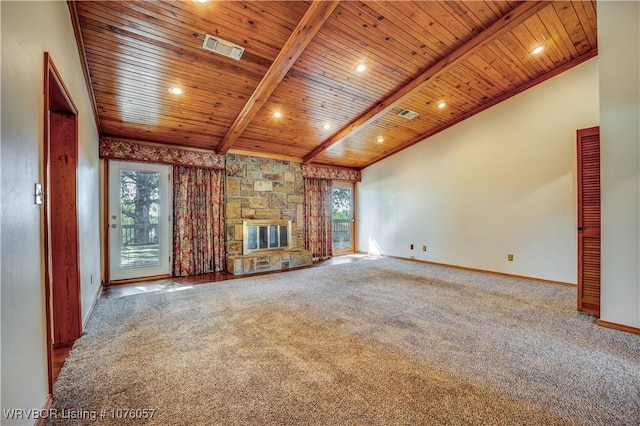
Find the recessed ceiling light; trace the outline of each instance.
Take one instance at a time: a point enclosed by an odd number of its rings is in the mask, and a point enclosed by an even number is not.
[[[367,67],[366,64],[362,63],[360,63],[355,67],[355,71],[359,73],[363,72],[365,71]]]
[[[281,112],[277,111],[279,112],[276,112],[272,115],[276,118],[281,118],[282,115]]]
[[[328,124],[324,124],[323,127],[323,129],[327,130],[331,128],[331,125],[327,123]]]
[[[195,3],[204,4],[209,2],[211,0],[193,0]]]
[[[384,142],[384,138],[382,137],[378,137],[377,140],[378,143],[380,143]]]
[[[185,91],[181,88],[176,86],[169,88],[169,92],[175,95],[182,95],[184,92]]]
[[[545,46],[544,45],[540,45],[536,47],[530,52],[534,55],[536,55],[542,52],[545,48]]]
[[[445,103],[447,102],[442,101],[444,102],[440,102],[437,106],[440,110],[441,109],[445,108],[447,104]]]

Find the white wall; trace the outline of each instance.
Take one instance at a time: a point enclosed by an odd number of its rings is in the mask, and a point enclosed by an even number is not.
[[[98,194],[98,136],[89,101],[66,2],[17,2],[1,1],[1,10],[1,199],[0,233],[1,239],[1,409],[40,409],[45,402],[48,392],[45,330],[42,207],[33,203],[34,182],[43,182],[43,52],[49,51],[79,111],[79,152],[78,185],[82,306],[84,319],[88,315],[100,285],[100,260]],[[0,424],[34,424],[33,420],[18,422],[7,421],[3,415]],[[89,283],[93,273],[94,283]]]
[[[572,283],[577,281],[576,250],[576,129],[598,126],[598,59],[594,58],[574,68],[364,170],[359,188],[359,216],[358,249],[375,251],[376,245],[384,254]],[[507,262],[507,253],[514,253],[514,262]],[[427,253],[422,251],[423,244],[428,247]],[[415,250],[408,249],[413,242]]]
[[[602,227],[602,268],[601,319],[610,322],[640,328],[640,4],[636,2],[605,2],[598,2],[598,20],[600,67],[601,139]]]

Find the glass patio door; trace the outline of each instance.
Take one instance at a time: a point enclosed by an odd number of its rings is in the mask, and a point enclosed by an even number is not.
[[[354,240],[355,235],[354,204],[354,186],[352,182],[334,181],[332,191],[332,222],[333,244],[333,250],[334,254],[354,253],[355,249]]]
[[[109,252],[110,280],[124,280],[171,274],[172,222],[170,180],[170,166],[162,165],[109,161]]]

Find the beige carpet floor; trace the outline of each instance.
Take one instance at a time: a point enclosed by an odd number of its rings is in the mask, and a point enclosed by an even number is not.
[[[78,417],[71,424],[253,425],[640,425],[640,336],[596,326],[593,317],[575,312],[575,288],[472,272],[395,259],[383,258],[188,287],[173,292],[99,299],[85,333],[74,346],[55,386],[54,410]],[[68,419],[51,419],[47,424],[70,424]]]

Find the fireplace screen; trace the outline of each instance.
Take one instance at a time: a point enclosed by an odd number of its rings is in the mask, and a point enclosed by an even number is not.
[[[291,231],[291,221],[287,220],[252,220],[243,222],[243,254],[247,254],[263,250],[286,249],[290,249]]]

